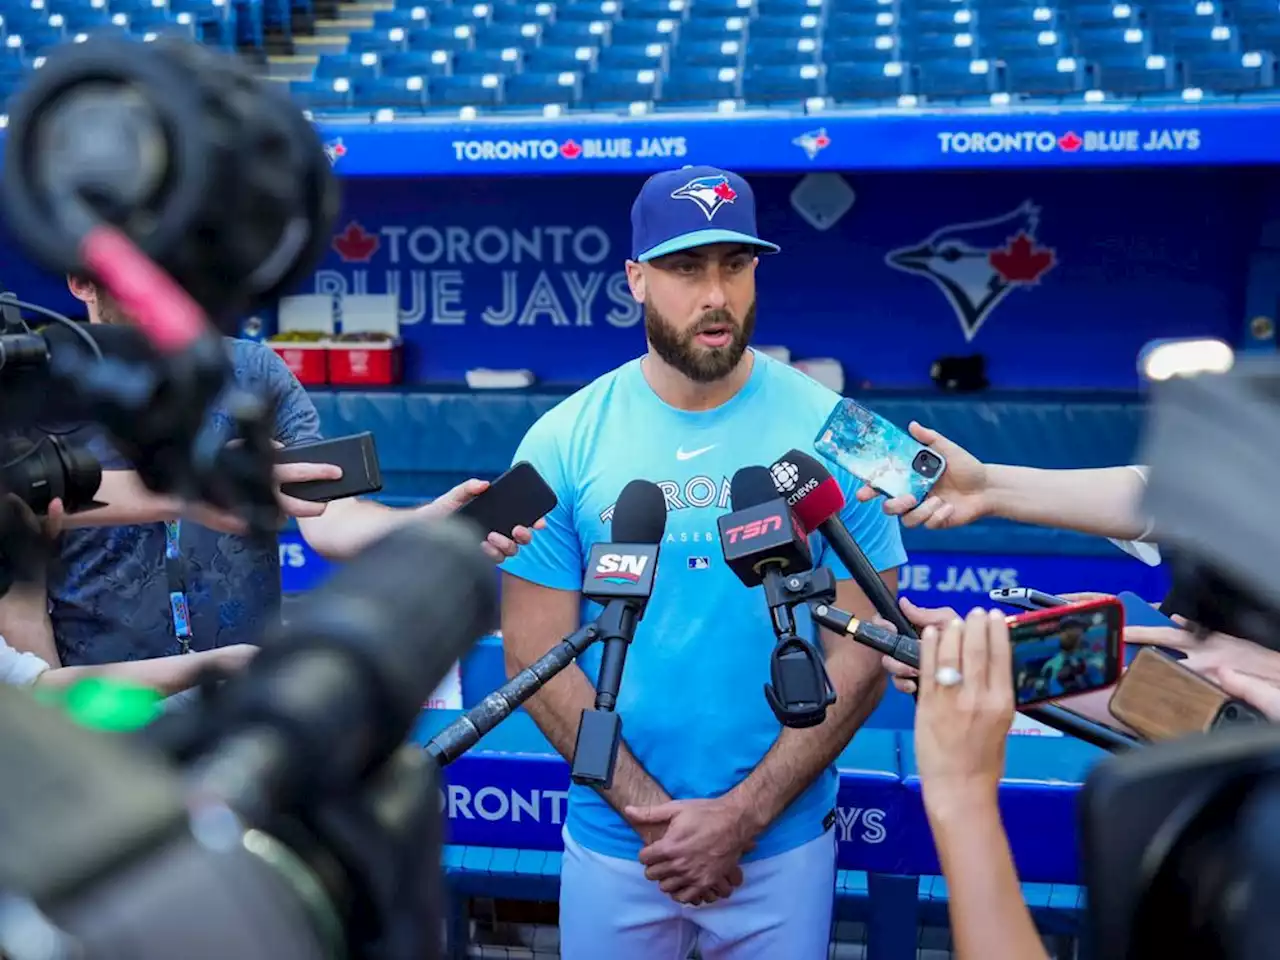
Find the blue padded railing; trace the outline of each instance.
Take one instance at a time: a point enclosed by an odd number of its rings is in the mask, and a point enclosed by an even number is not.
[[[536,419],[565,397],[568,391],[493,391],[390,389],[373,391],[311,391],[327,435],[336,436],[368,430],[375,434],[385,484],[382,496],[389,502],[417,501],[436,495],[471,475],[492,479],[507,468],[523,435]],[[971,397],[952,397],[935,394],[866,394],[857,398],[902,427],[914,418],[939,430],[986,461],[1056,468],[1107,466],[1131,462],[1138,443],[1144,412],[1138,395],[1118,395],[1101,398],[1070,394],[987,394]],[[1103,540],[1066,532],[1017,526],[999,521],[986,521],[958,530],[927,532],[928,544],[918,542],[920,531],[906,531],[907,548],[939,551],[1038,554],[1113,554],[1115,550]]]

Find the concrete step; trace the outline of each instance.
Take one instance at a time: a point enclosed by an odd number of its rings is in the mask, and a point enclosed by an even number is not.
[[[267,78],[286,82],[292,80],[308,80],[313,77],[318,57],[312,56],[293,55],[291,56],[272,56],[268,58],[266,73]]]
[[[341,54],[347,51],[349,40],[348,34],[344,34],[337,36],[297,36],[293,38],[295,48],[298,54],[314,57],[329,54]]]

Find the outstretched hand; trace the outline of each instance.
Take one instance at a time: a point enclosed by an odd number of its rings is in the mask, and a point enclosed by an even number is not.
[[[944,470],[923,503],[918,503],[914,496],[908,495],[886,499],[882,505],[885,514],[901,518],[903,526],[910,528],[921,526],[931,529],[945,529],[967,525],[990,513],[988,498],[988,478],[986,466],[966,450],[936,431],[912,421],[907,429],[912,437],[944,458],[947,463]],[[864,484],[854,494],[860,502],[868,502],[882,495],[873,488]]]

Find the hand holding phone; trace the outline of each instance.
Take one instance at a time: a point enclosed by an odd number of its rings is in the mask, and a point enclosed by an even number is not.
[[[558,505],[558,498],[531,463],[522,460],[496,480],[483,492],[458,510],[457,515],[467,519],[478,526],[486,533],[496,533],[509,538],[516,527],[531,527]]]
[[[1155,741],[1171,739],[1224,726],[1267,722],[1262,713],[1243,701],[1231,697],[1225,690],[1155,648],[1145,647],[1140,649],[1118,684],[1109,704],[1110,711],[1115,717],[1146,739]]]
[[[945,459],[884,418],[849,399],[843,399],[836,406],[819,432],[814,443],[816,451],[872,488],[890,498],[912,496],[918,504],[923,502],[946,468]]]
[[[376,446],[372,432],[367,432],[338,438],[294,445],[277,451],[277,464],[311,463],[335,465],[341,469],[341,477],[337,479],[308,481],[281,484],[281,493],[295,499],[320,503],[377,492],[382,489],[382,481]]]

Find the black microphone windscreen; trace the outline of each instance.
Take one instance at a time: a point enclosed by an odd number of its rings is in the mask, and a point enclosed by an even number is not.
[[[762,466],[748,466],[737,471],[731,481],[731,509],[736,512],[766,503],[779,497],[770,470]]]
[[[612,541],[618,543],[636,543],[659,544],[663,540],[667,516],[666,511],[665,496],[657,485],[649,481],[637,479],[628,483],[621,493],[615,506],[612,518]]]

